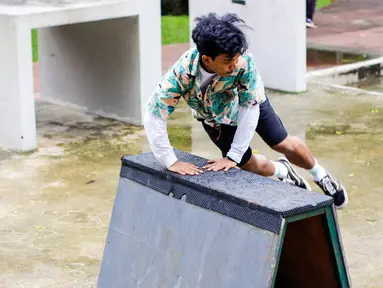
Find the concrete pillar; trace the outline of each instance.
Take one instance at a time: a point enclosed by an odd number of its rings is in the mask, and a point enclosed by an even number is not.
[[[33,85],[32,56],[31,39],[31,30],[23,21],[19,21],[17,17],[4,16],[0,15],[0,145],[16,151],[27,151],[35,148],[36,144],[35,112],[34,108]]]
[[[306,34],[305,17],[306,13],[305,9],[306,5],[304,0],[296,0],[292,1],[280,0],[271,0],[245,1],[245,5],[235,3],[231,0],[189,0],[190,11],[191,29],[194,28],[194,18],[211,12],[215,12],[220,15],[227,12],[236,12],[252,29],[245,29],[250,43],[250,48],[253,52],[259,69],[267,88],[291,92],[302,92],[307,89],[305,76],[306,74]]]
[[[160,80],[162,73],[162,48],[161,25],[161,0],[153,0],[147,1],[140,0],[139,3],[140,16],[139,21],[139,51],[140,59],[139,57],[140,69],[140,82],[141,92],[140,96],[141,102],[141,124],[143,123],[143,119],[145,107],[144,106],[152,93],[153,93]]]

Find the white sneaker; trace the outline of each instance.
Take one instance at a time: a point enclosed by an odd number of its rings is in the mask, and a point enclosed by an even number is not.
[[[288,183],[295,186],[311,191],[311,188],[308,182],[300,175],[298,173],[286,158],[281,158],[277,160],[277,161],[286,167],[288,171],[287,177],[283,179],[279,178],[279,180],[285,183]]]
[[[347,206],[348,202],[348,195],[346,190],[339,180],[338,180],[333,176],[329,173],[327,171],[327,175],[321,180],[315,183],[324,191],[326,195],[330,196],[334,199],[334,203],[336,207],[336,208],[341,209]]]
[[[311,28],[318,28],[318,26],[310,19],[306,19],[306,27]]]

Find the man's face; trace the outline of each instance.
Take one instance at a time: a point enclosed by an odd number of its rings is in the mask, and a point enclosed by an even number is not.
[[[220,76],[221,77],[226,77],[233,73],[235,69],[237,66],[238,60],[240,56],[239,54],[231,58],[226,55],[227,54],[223,54],[218,56],[213,60],[209,57],[205,55],[202,56],[202,60],[207,69],[211,71],[208,72],[213,72]]]

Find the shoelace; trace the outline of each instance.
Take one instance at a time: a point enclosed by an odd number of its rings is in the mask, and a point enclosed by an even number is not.
[[[322,179],[322,186],[326,189],[324,190],[330,194],[330,195],[334,195],[337,192],[333,185],[332,181],[327,177],[326,177]]]

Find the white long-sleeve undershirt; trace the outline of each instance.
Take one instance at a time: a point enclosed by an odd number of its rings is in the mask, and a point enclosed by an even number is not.
[[[177,158],[170,143],[166,126],[166,121],[150,112],[146,111],[144,118],[144,126],[151,149],[156,159],[164,166],[169,167],[173,165],[177,160]],[[229,157],[238,163],[240,162],[244,154],[248,148],[253,137],[257,126],[260,112],[259,105],[253,106],[255,107],[247,108],[239,107],[237,125],[237,129],[230,150],[227,155]]]

